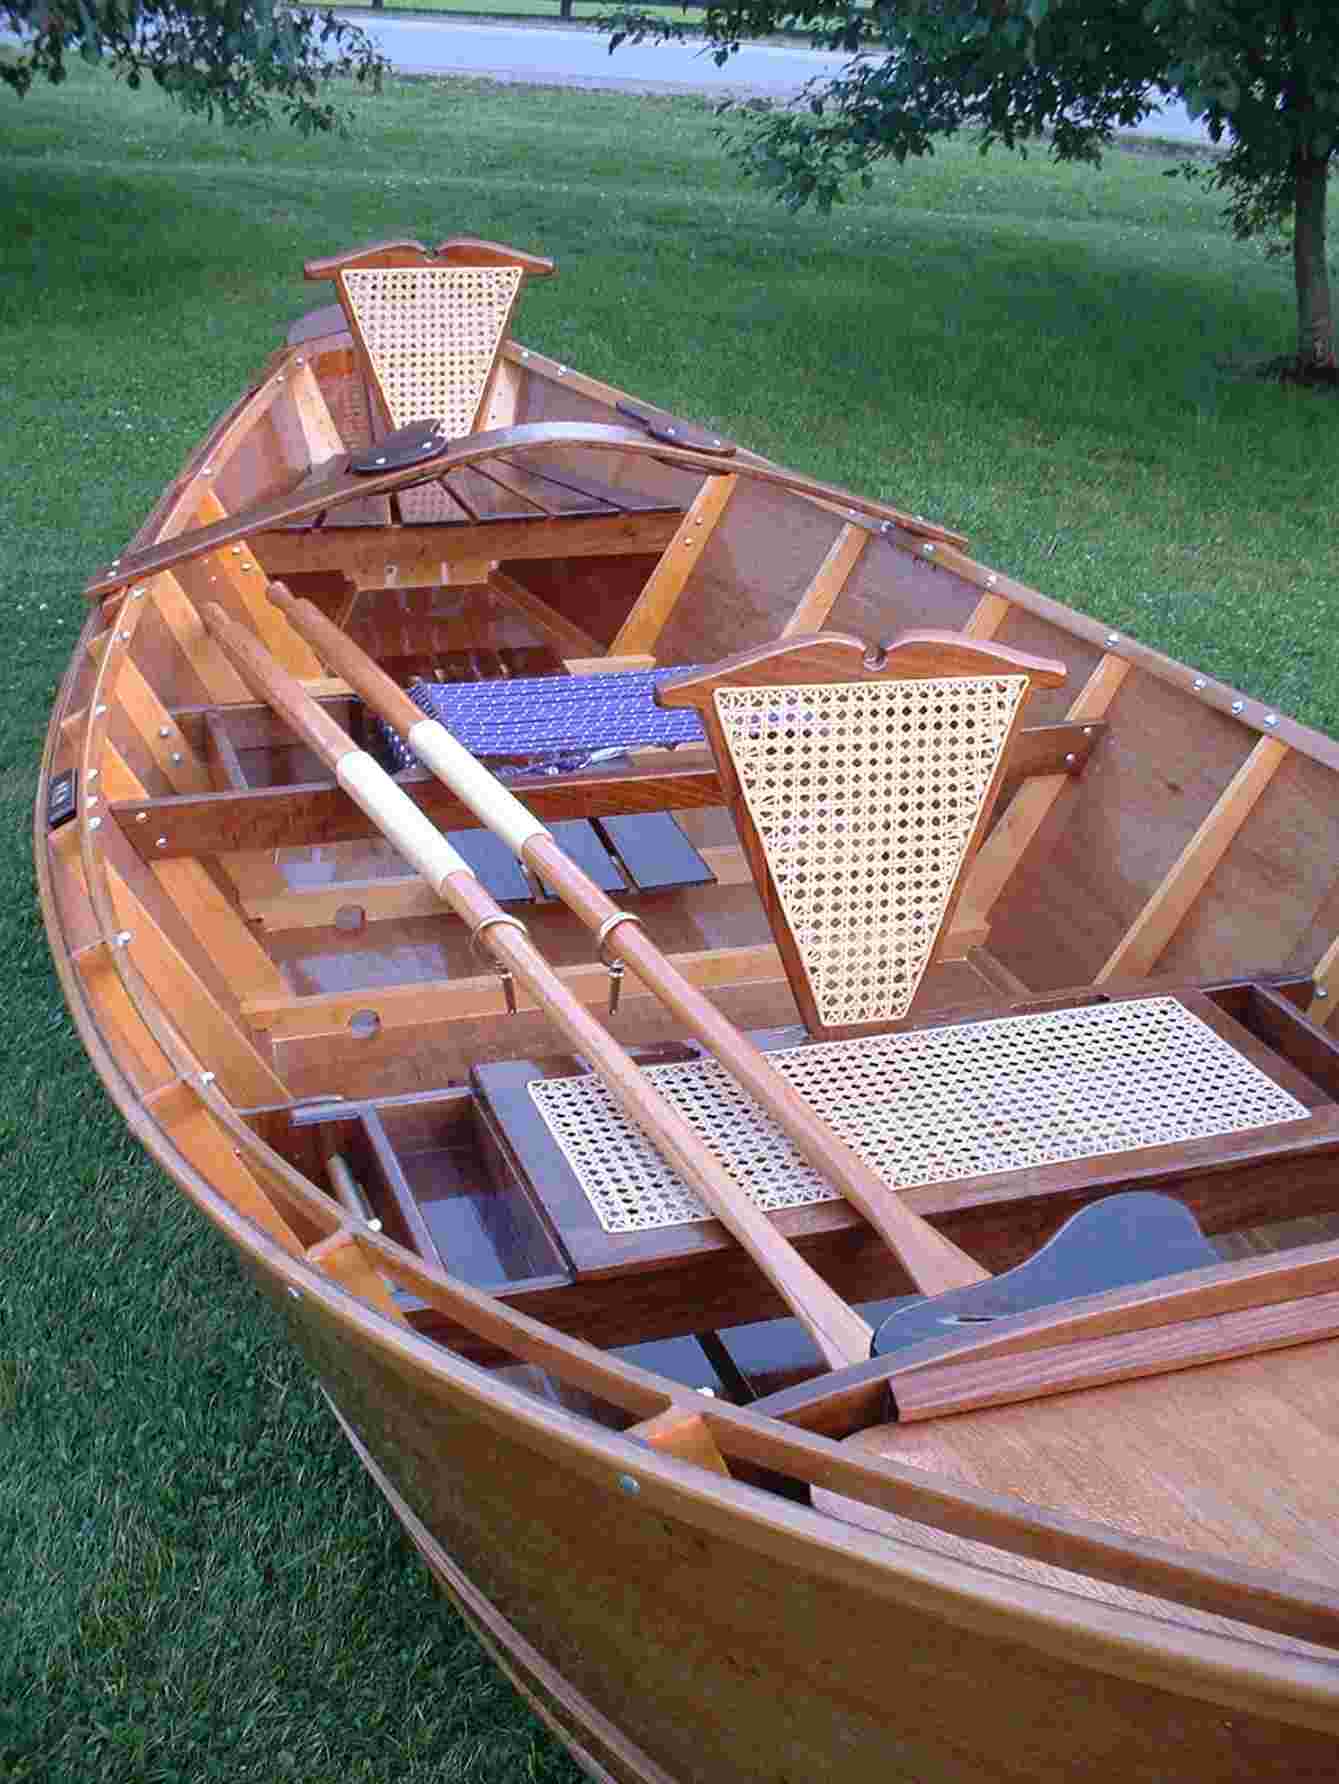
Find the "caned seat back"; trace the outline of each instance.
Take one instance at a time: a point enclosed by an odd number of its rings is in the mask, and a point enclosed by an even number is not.
[[[385,431],[430,418],[440,418],[450,439],[475,432],[486,410],[512,314],[525,277],[552,274],[553,263],[497,244],[455,237],[430,252],[415,241],[387,243],[306,264],[308,279],[333,279]]]
[[[905,1018],[954,908],[966,868],[979,844],[996,798],[1008,750],[1033,680],[1051,686],[1064,679],[1064,666],[942,632],[907,633],[885,651],[870,652],[861,641],[837,633],[797,639],[744,654],[659,687],[661,703],[697,706],[800,1009],[811,1031],[828,1038],[876,1031]]]

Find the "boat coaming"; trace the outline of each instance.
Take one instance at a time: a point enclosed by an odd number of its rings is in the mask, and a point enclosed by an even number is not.
[[[319,989],[319,960],[267,1028],[255,1003],[234,1021],[247,1046],[215,1054],[196,1012],[163,996],[163,985],[211,984],[211,968],[163,882],[143,875],[168,827],[108,809],[136,804],[157,819],[188,794],[125,709],[137,673],[170,716],[198,702],[195,661],[132,585],[123,604],[90,616],[54,715],[38,803],[37,864],[57,968],[91,1058],[140,1141],[232,1243],[279,1307],[377,1481],[455,1601],[592,1774],[634,1779],[1181,1777],[1330,1777],[1339,1692],[1332,1653],[1147,1598],[1034,1579],[936,1545],[889,1538],[700,1465],[540,1399],[399,1320],[367,1257],[391,1263],[431,1306],[434,1272],[381,1247],[349,1246],[339,1208],[265,1141],[274,1125],[237,1110],[266,1105],[266,1073],[287,1097],[387,1095],[461,1079],[477,1057],[514,1057],[544,1045],[539,1020],[450,1002],[463,958],[419,953],[394,985]],[[946,973],[943,998],[1026,997],[1165,970],[1176,982],[1282,973],[1327,975],[1339,918],[1330,865],[1339,833],[1335,745],[977,565],[936,531],[868,530],[851,511],[750,480],[744,464],[654,647],[664,661],[695,661],[774,636],[797,608],[872,638],[917,622],[968,628],[1069,662],[1070,694],[1040,698],[1034,720],[1109,727],[1083,771],[1028,781],[1009,813],[1016,855],[961,946],[988,924],[989,964]],[[343,344],[315,337],[286,350],[198,452],[137,541],[156,543],[192,525],[207,491],[225,512],[295,488],[314,466],[289,391],[311,366],[342,429],[357,428],[340,386]],[[617,1401],[636,1420],[693,1416],[687,1395],[483,1295],[437,1289],[444,1325],[467,1315],[497,1349]],[[462,608],[437,621],[379,528],[345,546],[368,643],[393,658],[396,638],[438,653],[455,648]],[[664,550],[610,553],[601,610],[588,575],[535,577],[566,618],[611,645]],[[615,392],[516,347],[515,410],[499,419],[605,420]],[[999,1266],[1026,1254],[1055,1221],[1055,1209],[974,1211],[917,1191],[910,1199]],[[770,1419],[722,1405],[711,1416],[811,1483],[841,1483],[836,1444],[791,1428],[778,1452]],[[775,968],[734,958],[723,975],[722,1006],[754,1027],[794,1019]],[[707,924],[728,948],[766,947],[744,886],[718,894]],[[77,823],[49,834],[44,795],[55,774],[78,765],[86,798]],[[1286,1214],[1327,1211],[1328,1154],[1294,1167]],[[630,999],[621,1020],[630,1040],[658,1044],[671,1032],[646,997]],[[1254,1182],[1233,1203],[1228,1160],[1214,1182],[1225,1224],[1248,1224]],[[248,539],[240,564],[278,568],[295,540]],[[182,570],[189,606],[204,593],[215,568]],[[129,917],[126,889],[163,927],[157,940]],[[637,468],[688,499],[679,470]],[[550,918],[546,946],[585,959]],[[348,1029],[362,1009],[378,1018],[370,1036]],[[281,964],[302,982],[302,942]],[[124,763],[149,797],[116,782]],[[168,839],[161,864],[192,858]],[[397,1023],[398,994],[421,1008]]]

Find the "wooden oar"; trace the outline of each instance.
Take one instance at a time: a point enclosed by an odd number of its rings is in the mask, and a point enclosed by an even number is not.
[[[625,963],[781,1127],[804,1159],[841,1192],[877,1230],[922,1293],[932,1294],[986,1280],[989,1273],[907,1207],[877,1173],[788,1085],[759,1049],[734,1027],[647,937],[638,921],[621,911],[563,851],[545,827],[438,722],[427,717],[363,651],[309,601],[296,599],[281,583],[273,583],[269,596],[329,667],[340,675],[403,737],[414,754],[597,934],[601,954]]]
[[[752,1257],[808,1331],[824,1357],[834,1369],[868,1357],[872,1330],[811,1268],[705,1148],[695,1131],[652,1086],[630,1056],[569,990],[530,941],[522,923],[501,910],[460,855],[371,756],[361,750],[250,633],[230,619],[216,603],[202,609],[204,622],[244,679],[328,765],[342,787],[470,928],[473,938],[524,985],[574,1049],[589,1060],[626,1115],[647,1136],[670,1167],[688,1182]],[[479,787],[492,779],[479,767]]]

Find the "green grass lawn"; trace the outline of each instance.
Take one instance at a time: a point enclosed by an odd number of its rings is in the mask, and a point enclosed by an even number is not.
[[[833,219],[791,218],[734,178],[704,102],[415,82],[359,102],[351,142],[226,134],[80,69],[63,89],[0,99],[4,192],[0,343],[8,388],[0,462],[5,699],[0,710],[0,909],[8,1042],[0,1101],[0,1778],[37,1784],[567,1780],[577,1776],[442,1607],[226,1252],[133,1147],[85,1063],[48,967],[27,852],[28,807],[47,713],[82,617],[84,576],[126,539],[185,453],[298,311],[327,296],[301,284],[302,258],[376,236],[478,233],[554,255],[561,277],[527,296],[519,333],[538,347],[799,467],[964,527],[986,560],[1325,729],[1339,730],[1339,630],[1334,623],[1339,413],[1333,402],[1254,383],[1229,368],[1287,348],[1292,324],[1286,273],[1223,237],[1211,203],[1146,156],[1112,155],[1100,174],[949,149]]]

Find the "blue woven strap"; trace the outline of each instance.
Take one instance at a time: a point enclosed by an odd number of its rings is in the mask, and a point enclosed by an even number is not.
[[[661,709],[653,699],[658,682],[688,672],[688,665],[670,668],[586,675],[568,675],[461,683],[414,682],[408,694],[425,715],[438,720],[476,756],[523,758],[510,772],[569,772],[587,765],[596,753],[645,746],[671,747],[704,741],[698,714],[690,709]],[[413,755],[395,734],[382,725],[388,756],[397,771],[414,765]]]

